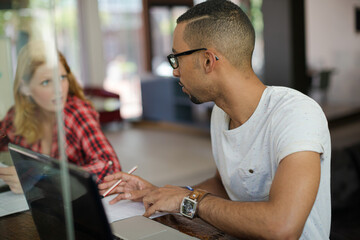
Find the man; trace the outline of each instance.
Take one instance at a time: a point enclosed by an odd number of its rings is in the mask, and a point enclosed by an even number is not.
[[[168,56],[175,77],[179,78],[182,89],[195,104],[214,100],[215,104],[211,119],[211,133],[213,152],[218,171],[214,177],[194,187],[195,191],[173,186],[159,188],[140,178],[123,173],[118,173],[105,178],[106,183],[98,185],[102,193],[121,177],[125,182],[115,190],[120,194],[111,203],[124,199],[143,201],[146,209],[145,216],[149,216],[156,211],[179,212],[186,216],[192,217],[193,213],[218,228],[234,236],[250,238],[289,239],[329,239],[331,214],[330,191],[330,138],[326,119],[320,107],[310,98],[294,90],[283,87],[269,87],[262,84],[253,71],[251,61],[255,38],[254,30],[249,20],[239,7],[228,1],[208,1],[195,6],[178,18],[173,41],[173,53]]]

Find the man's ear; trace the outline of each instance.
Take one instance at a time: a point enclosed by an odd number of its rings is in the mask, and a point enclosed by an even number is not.
[[[218,60],[215,54],[209,51],[206,51],[205,54],[204,68],[206,73],[210,73],[212,70],[213,72],[213,70],[215,66],[215,62]]]

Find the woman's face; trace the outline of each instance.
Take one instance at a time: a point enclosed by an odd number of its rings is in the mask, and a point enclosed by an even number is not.
[[[37,104],[44,110],[51,112],[56,112],[56,102],[57,104],[55,93],[55,85],[53,77],[53,69],[45,64],[38,67],[35,71],[32,77],[28,86],[29,92],[30,95]],[[62,106],[64,106],[67,98],[69,87],[69,82],[67,78],[67,73],[62,63],[59,61],[59,77],[61,89],[60,93]]]

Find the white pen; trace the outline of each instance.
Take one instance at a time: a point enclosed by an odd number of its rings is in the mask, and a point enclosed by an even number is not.
[[[111,187],[101,196],[105,197],[116,187],[122,182],[122,179],[119,180]],[[129,174],[131,174],[139,167],[137,166],[133,167],[128,173]]]

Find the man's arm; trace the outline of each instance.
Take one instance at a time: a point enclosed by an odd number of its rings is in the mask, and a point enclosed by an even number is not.
[[[301,236],[305,223],[314,203],[317,193],[320,181],[320,154],[313,152],[298,152],[285,157],[280,163],[276,173],[270,190],[269,201],[265,202],[237,202],[210,195],[207,195],[199,204],[198,215],[203,219],[218,228],[237,237],[279,239],[297,239]],[[190,191],[181,187],[168,186],[157,188],[136,176],[129,175],[122,173],[116,173],[120,176],[115,177],[124,179],[125,183],[116,188],[116,192],[120,192],[119,196],[115,198],[117,202],[122,199],[142,199],[146,209],[144,216],[149,216],[157,211],[178,212],[182,200]],[[215,179],[211,179],[198,186],[210,190],[209,185],[204,183],[210,183]],[[100,184],[102,190],[111,186],[106,186],[106,184]],[[111,185],[111,180],[109,175],[108,180]]]
[[[229,199],[229,198],[223,185],[222,182],[222,181],[219,173],[217,169],[215,176],[212,178],[208,179],[201,183],[193,187],[196,188],[197,188],[205,190],[215,195],[225,199]]]
[[[269,202],[237,202],[226,200],[209,195],[201,201],[199,205],[199,216],[216,227],[226,232],[238,237],[242,236],[258,238],[281,239],[297,239],[301,236],[305,223],[314,203],[318,190],[320,179],[320,154],[313,152],[298,152],[285,157],[280,163],[271,187],[269,198]]]
[[[115,184],[118,180],[122,179],[122,183],[121,183],[109,193],[111,194],[119,194],[112,199],[109,203],[114,204],[119,201],[125,199],[135,201],[143,201],[143,197],[148,193],[157,189],[158,187],[143,179],[137,176],[129,174],[122,172],[119,172],[109,175],[104,178],[104,182],[98,185],[99,193],[102,195]]]
[[[168,185],[164,186],[165,187],[155,189],[145,194],[141,192],[137,191],[133,191],[129,199],[138,198],[138,195],[140,195],[144,198],[142,200],[144,204],[146,211],[144,216],[149,217],[157,211],[174,212],[174,213],[179,212],[180,204],[185,196],[187,196],[192,192],[188,190],[180,187]],[[193,187],[200,189],[205,190],[223,199],[229,199],[227,194],[224,188],[218,170],[215,176]]]

